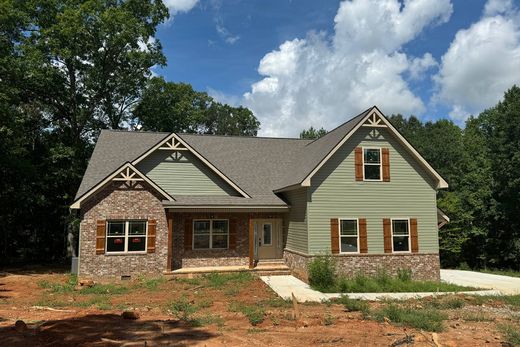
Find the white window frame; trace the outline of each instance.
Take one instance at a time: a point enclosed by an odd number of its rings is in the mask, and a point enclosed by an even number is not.
[[[262,246],[273,246],[273,223],[269,222],[265,222],[267,223],[262,223]],[[271,241],[269,244],[265,243],[264,235],[265,237],[264,226],[266,225],[270,225],[271,235]]]
[[[192,222],[192,250],[196,251],[213,250],[224,250],[229,249],[230,229],[229,231],[230,226],[229,219],[222,219],[218,218],[214,219],[206,219],[200,218],[202,219],[194,219]],[[210,237],[209,244],[209,248],[194,248],[195,230],[195,222],[197,222],[198,221],[209,221],[210,227],[210,231],[209,235]],[[227,221],[227,244],[225,248],[213,248],[213,221]]]
[[[362,159],[363,177],[363,181],[368,181],[379,182],[383,181],[382,162],[382,148],[380,147],[376,147],[368,146],[366,147],[361,147],[362,149]],[[365,165],[374,166],[379,165],[380,171],[380,175],[379,179],[369,179],[365,178]],[[380,163],[379,164],[369,163],[365,163],[365,150],[379,150]]]
[[[116,219],[112,220],[107,220],[105,226],[106,230],[105,235],[105,255],[116,255],[139,254],[147,254],[148,230],[148,220],[141,219],[137,219],[121,220]],[[145,245],[143,251],[128,251],[128,240],[130,236],[129,233],[129,222],[145,222],[145,236],[139,235],[133,235],[139,237],[145,237]],[[108,238],[122,238],[124,239],[124,251],[108,251]],[[108,235],[109,229],[109,223],[117,223],[119,222],[124,223],[124,229],[125,233],[121,236],[110,236]]]
[[[411,253],[411,235],[410,222],[410,218],[408,217],[405,217],[401,218],[391,218],[391,239],[392,249],[392,253]],[[394,236],[393,221],[395,220],[402,221],[406,220],[408,224],[408,251],[394,251],[394,244],[393,239],[394,241]]]
[[[340,254],[360,254],[360,245],[359,224],[359,218],[352,218],[347,217],[343,218],[338,218],[338,219],[339,247]],[[341,238],[344,237],[354,237],[352,236],[342,236],[341,231],[342,226],[341,225],[341,221],[345,221],[343,220],[347,220],[351,221],[354,220],[356,221],[357,235],[357,251],[355,252],[342,252],[341,249]]]

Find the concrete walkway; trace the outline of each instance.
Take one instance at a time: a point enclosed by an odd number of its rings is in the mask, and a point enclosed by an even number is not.
[[[490,274],[483,273],[479,272],[458,270],[441,270],[441,280],[447,282],[459,285],[498,290],[504,294],[520,294],[520,278]]]
[[[260,278],[275,291],[278,295],[284,299],[290,299],[293,293],[299,302],[313,301],[318,302],[340,297],[343,294],[337,293],[322,293],[313,289],[307,284],[291,275],[277,276],[261,276]],[[348,293],[348,298],[376,301],[383,299],[394,299],[401,300],[439,295],[454,294],[447,292],[429,292],[425,293]],[[501,292],[494,290],[485,290],[483,291],[459,292],[464,294],[479,295],[499,295]]]

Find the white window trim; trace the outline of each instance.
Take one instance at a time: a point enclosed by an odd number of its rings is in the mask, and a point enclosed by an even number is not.
[[[107,220],[105,224],[106,231],[105,240],[105,255],[122,255],[143,254],[147,254],[148,230],[148,221],[143,219],[138,219],[120,220],[114,219],[116,220]],[[144,234],[145,242],[145,246],[143,251],[128,251],[129,227],[130,222],[145,222],[145,236]],[[120,238],[122,237],[124,238],[124,251],[120,251],[114,252],[108,251],[108,238]],[[125,233],[123,236],[108,236],[109,227],[109,223],[116,223],[119,222],[124,222],[124,229]],[[136,237],[144,237],[140,235]]]
[[[411,253],[411,235],[410,222],[410,218],[408,217],[404,217],[402,218],[391,218],[391,237],[392,249],[392,253],[398,253],[396,254],[403,253]],[[394,238],[393,221],[396,220],[406,220],[408,223],[408,251],[394,251],[394,244],[393,240]]]
[[[273,239],[272,241],[273,235],[273,223],[269,222],[265,223],[262,223],[262,246],[273,246]],[[264,236],[265,236],[264,227],[266,225],[270,225],[271,229],[271,242],[269,244],[265,243]]]
[[[339,248],[340,254],[360,254],[360,244],[359,225],[359,218],[338,218],[338,222],[339,244]],[[342,239],[341,230],[341,221],[343,221],[344,220],[354,220],[356,221],[357,229],[357,251],[355,252],[342,252],[341,249],[341,237]],[[342,236],[345,237],[353,237],[351,236]]]
[[[362,159],[363,177],[363,181],[374,182],[381,182],[383,181],[382,162],[382,148],[380,147],[366,146],[368,147],[361,147],[362,149]],[[379,164],[369,163],[365,163],[364,159],[365,149],[370,150],[379,150],[380,163]],[[365,176],[365,165],[376,166],[374,165],[379,165],[380,171],[380,178],[378,179],[366,179]]]
[[[225,250],[229,249],[230,230],[229,229],[230,225],[229,223],[229,219],[205,219],[201,218],[203,219],[194,219],[192,222],[192,250],[196,251],[213,250]],[[194,226],[196,221],[209,221],[210,223],[210,231],[209,235],[210,237],[209,244],[209,248],[194,248],[195,231],[195,227]],[[212,242],[213,236],[213,221],[227,221],[227,246],[224,248],[213,248]]]

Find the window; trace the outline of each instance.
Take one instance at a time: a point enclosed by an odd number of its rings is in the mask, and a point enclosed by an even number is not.
[[[264,224],[263,225],[263,240],[262,245],[265,246],[271,246],[272,244],[272,224],[270,223],[266,223]]]
[[[106,246],[106,253],[123,253],[146,252],[146,241],[147,221],[108,221]]]
[[[358,219],[340,219],[340,253],[358,253]]]
[[[409,252],[410,250],[409,219],[392,219],[392,244],[394,252]]]
[[[229,228],[228,220],[195,220],[193,223],[193,249],[224,249],[228,248]]]
[[[364,180],[372,180],[381,181],[381,148],[364,148],[363,153],[363,160]]]

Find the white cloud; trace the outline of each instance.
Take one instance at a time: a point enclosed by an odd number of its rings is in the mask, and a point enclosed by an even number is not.
[[[305,39],[296,39],[284,42],[279,48],[265,55],[260,62],[257,72],[264,77],[251,86],[251,91],[245,94],[243,103],[251,109],[262,123],[261,135],[274,136],[296,136],[302,129],[312,126],[330,129],[376,103],[387,113],[419,114],[424,111],[424,104],[410,89],[403,75],[418,76],[433,64],[427,55],[422,58],[409,59],[400,49],[420,34],[425,27],[447,21],[452,13],[452,6],[449,0],[406,0],[403,5],[399,0],[352,0],[342,2],[334,19],[335,29],[333,34],[310,32]]]
[[[164,4],[168,7],[171,15],[174,15],[180,12],[187,12],[194,8],[200,0],[164,0]]]
[[[409,67],[410,78],[414,80],[418,80],[423,78],[426,71],[427,71],[434,67],[439,65],[430,53],[425,53],[422,58],[413,58]]]
[[[459,31],[447,51],[442,58],[441,66],[438,73],[434,78],[436,85],[437,91],[433,98],[434,101],[443,103],[453,108],[449,115],[455,120],[462,121],[467,118],[469,114],[475,114],[497,103],[502,97],[504,92],[514,84],[520,84],[520,18],[518,9],[513,8],[511,2],[492,0],[485,5],[483,17],[468,28]]]

